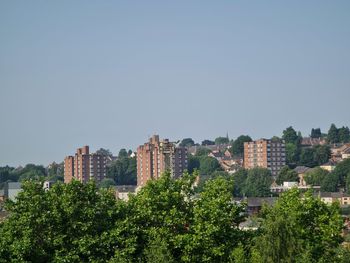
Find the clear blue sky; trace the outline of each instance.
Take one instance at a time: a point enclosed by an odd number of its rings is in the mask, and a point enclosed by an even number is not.
[[[116,154],[120,148],[135,148],[154,133],[173,140],[190,137],[199,142],[229,133],[232,139],[241,134],[249,134],[254,138],[280,136],[283,129],[291,125],[306,136],[314,126],[326,132],[333,121],[337,126],[350,125],[349,107],[350,91],[350,1],[189,1],[5,1],[0,1],[0,165],[23,165],[27,163],[47,164],[53,161],[62,161],[65,156],[74,153],[76,148],[87,144],[94,150],[104,146]]]

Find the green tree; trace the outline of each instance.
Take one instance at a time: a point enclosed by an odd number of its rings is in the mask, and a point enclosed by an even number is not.
[[[339,141],[343,143],[347,143],[350,142],[350,131],[348,127],[344,127],[343,125],[343,127],[338,129],[338,131]]]
[[[282,137],[286,144],[291,143],[296,145],[300,143],[299,142],[300,139],[297,133],[291,125],[290,127],[286,128],[283,132],[283,133]]]
[[[41,165],[29,164],[27,164],[24,168],[18,171],[17,173],[19,177],[19,181],[30,180],[40,180],[44,179],[47,175],[46,173],[46,169]]]
[[[299,163],[302,165],[309,167],[313,167],[317,165],[316,161],[315,163],[315,157],[314,159],[315,154],[315,150],[312,148],[304,148],[302,149],[301,150],[300,159]]]
[[[299,161],[300,150],[298,146],[292,143],[287,143],[285,147],[286,153],[286,161],[288,165],[294,165],[298,163]]]
[[[205,147],[198,147],[196,150],[196,151],[195,155],[198,156],[207,156],[211,151],[211,150]]]
[[[248,173],[247,178],[245,184],[244,192],[246,196],[251,197],[263,197],[270,196],[271,192],[270,193],[270,188],[273,180],[272,177],[270,170],[263,168],[254,168],[249,170],[248,169]]]
[[[345,184],[346,178],[350,172],[350,159],[346,159],[341,162],[337,164],[333,172],[335,176],[336,177],[338,178],[340,186],[343,186],[344,188]]]
[[[116,185],[114,180],[110,178],[105,178],[99,183],[99,187],[102,188],[111,188],[109,187],[114,186]]]
[[[12,215],[0,226],[0,262],[105,262],[115,253],[110,247],[122,247],[116,235],[112,237],[110,231],[116,218],[123,215],[122,207],[116,203],[114,195],[108,191],[99,192],[93,182],[84,185],[77,181],[67,184],[56,183],[50,191],[45,191],[41,183],[32,181],[23,183],[23,191],[19,193],[16,202],[7,201],[6,209]]]
[[[297,172],[296,172],[288,167],[289,166],[284,166],[279,172],[276,181],[276,183],[280,185],[284,183],[282,182],[295,182],[299,181],[299,178]]]
[[[190,147],[195,145],[195,143],[193,139],[191,138],[185,138],[181,141],[180,146],[183,147]]]
[[[314,163],[317,165],[321,165],[325,163],[330,159],[331,155],[331,151],[329,146],[327,145],[317,145],[313,147],[314,152],[313,155]]]
[[[311,138],[321,138],[322,136],[321,129],[319,128],[312,128],[311,133]]]
[[[252,140],[252,138],[250,136],[246,135],[240,135],[235,141],[234,140],[230,149],[230,152],[234,155],[238,155],[242,156],[244,152],[244,143],[247,142],[251,142]]]
[[[215,158],[207,156],[203,156],[199,158],[200,164],[200,173],[202,174],[209,175],[213,173],[215,171],[222,170],[220,165],[218,161]]]
[[[330,206],[324,203],[319,199],[313,197],[311,193],[307,193],[302,199],[297,189],[292,189],[281,196],[273,207],[264,209],[265,217],[261,226],[261,235],[256,238],[256,247],[262,257],[262,262],[305,262],[305,259],[312,259],[312,262],[334,262],[335,257],[338,248],[341,242],[342,219],[339,211],[339,207],[335,204]]]
[[[191,155],[190,153],[188,156],[188,167],[187,165],[188,172],[192,174],[194,171],[195,170],[200,168],[200,157]]]
[[[136,157],[121,157],[111,163],[107,168],[107,177],[113,179],[117,185],[136,185],[137,177],[137,170]]]
[[[240,169],[236,172],[233,174],[234,186],[234,196],[239,197],[243,197],[245,189],[245,186],[248,174],[247,170],[242,168],[243,169]]]
[[[315,186],[320,186],[325,177],[329,176],[329,172],[319,167],[317,167],[312,169],[311,169],[305,173],[304,180],[305,178],[306,183]]]
[[[120,150],[118,154],[118,158],[121,158],[119,159],[123,158],[127,158],[128,157],[128,153],[126,149],[125,150],[124,148]]]
[[[229,138],[227,137],[218,137],[215,139],[215,143],[216,145],[227,144],[229,143]]]
[[[98,154],[108,156],[112,156],[112,154],[110,150],[108,149],[101,148],[95,152]]]
[[[201,144],[202,146],[215,145],[215,142],[210,140],[206,140],[208,139],[204,140],[203,140]]]
[[[337,126],[336,128],[335,124],[331,124],[330,128],[327,135],[327,141],[330,143],[338,143],[339,141],[339,136]]]
[[[185,243],[185,251],[183,252],[182,261],[187,262],[228,262],[232,251],[238,246],[240,242],[244,242],[247,234],[239,229],[239,224],[244,221],[244,216],[245,206],[232,202],[232,184],[229,184],[227,180],[221,177],[207,181],[202,192],[198,200],[195,204],[193,210],[193,221],[190,228],[191,232],[186,235],[184,239]]]

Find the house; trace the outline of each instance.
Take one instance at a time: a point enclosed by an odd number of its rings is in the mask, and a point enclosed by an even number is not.
[[[132,194],[136,193],[136,186],[134,185],[120,185],[115,187],[115,195],[117,199],[122,199],[120,200],[128,201],[130,192]]]
[[[339,202],[339,204],[343,206],[348,205],[350,205],[350,195],[342,192],[320,192],[319,197],[321,200],[322,201],[327,204],[331,204],[335,202]]]
[[[304,137],[303,139],[302,137],[301,146],[304,147],[310,147],[318,145],[325,145],[327,143],[326,140],[327,139],[321,138],[316,138],[308,137]]]
[[[331,172],[335,169],[336,165],[335,161],[333,161],[332,159],[327,162],[327,163],[320,165],[320,169],[321,168],[330,172]]]
[[[339,162],[343,160],[344,159],[349,158],[350,150],[350,143],[345,143],[347,144],[338,145],[334,145],[331,149],[331,159],[336,162]]]
[[[22,191],[21,184],[20,182],[8,182],[5,184],[4,191],[4,197],[7,199],[14,201],[16,198],[18,194],[18,193]]]
[[[274,205],[278,198],[278,197],[248,197],[243,198],[234,198],[234,202],[239,203],[237,204],[245,202],[247,205],[247,212],[249,216],[258,214],[261,210],[263,205],[267,205],[270,206]]]
[[[299,186],[306,186],[307,184],[304,178],[306,172],[310,170],[311,168],[304,166],[296,166],[298,167],[294,168],[294,171],[297,172],[299,179]]]
[[[207,155],[210,157],[212,157],[216,159],[220,162],[222,160],[223,156],[223,155],[220,151],[216,150],[211,152]]]
[[[198,145],[192,146],[188,148],[188,153],[195,155],[198,149],[205,148],[211,151],[221,151],[219,152],[225,151],[225,150],[230,148],[232,146],[229,144],[223,144],[219,145],[208,145],[202,146]]]

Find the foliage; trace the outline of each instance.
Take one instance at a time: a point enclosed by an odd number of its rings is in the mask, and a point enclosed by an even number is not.
[[[337,179],[338,177],[339,182],[341,186],[345,186],[345,182],[347,177],[350,173],[350,159],[346,159],[341,162],[337,164],[333,172],[333,173]],[[349,189],[348,190],[349,192]]]
[[[121,149],[120,150],[118,154],[118,159],[127,158],[129,155],[127,150],[123,148]]]
[[[113,179],[117,185],[136,185],[137,175],[137,170],[136,157],[125,157],[123,152],[122,155],[123,157],[118,158],[117,160],[112,162],[107,168],[107,177]]]
[[[19,178],[19,181],[30,180],[40,180],[46,177],[46,170],[42,165],[28,164],[24,167],[24,168],[18,171],[17,174]]]
[[[286,144],[291,143],[295,145],[301,144],[300,143],[301,138],[299,137],[297,133],[293,128],[291,125],[290,127],[286,128],[283,132],[283,133],[282,137]]]
[[[251,142],[252,140],[252,138],[250,136],[246,135],[241,135],[235,140],[234,140],[230,149],[230,152],[234,155],[238,155],[242,156],[244,152],[244,143],[247,142]]]
[[[264,197],[269,196],[271,195],[270,188],[273,180],[272,177],[270,170],[263,168],[253,168],[249,170],[248,171],[247,178],[245,183],[244,190],[244,194],[249,197]]]
[[[200,162],[200,173],[203,174],[209,175],[215,171],[220,170],[221,170],[221,167],[219,163],[215,158],[208,156],[201,156],[199,160]]]
[[[311,193],[306,193],[303,199],[300,198],[298,189],[292,189],[281,196],[273,207],[264,209],[266,216],[261,226],[261,230],[262,234],[256,238],[255,246],[261,255],[264,262],[334,262],[334,257],[342,240],[340,235],[342,227],[342,219],[339,212],[339,207],[335,204],[329,206],[320,200],[313,197]]]
[[[202,146],[215,145],[215,142],[207,139],[205,140],[203,140],[201,144]]]
[[[234,190],[233,192],[234,196],[238,197],[242,197],[244,196],[245,186],[248,174],[248,172],[247,170],[242,168],[243,169],[240,169],[236,172],[233,174],[234,186]]]
[[[110,188],[111,186],[115,186],[115,181],[113,179],[109,178],[104,178],[99,184],[99,188]]]
[[[286,153],[286,160],[287,164],[291,165],[293,164],[297,164],[299,162],[300,148],[296,145],[293,143],[287,143],[285,147]]]
[[[200,157],[191,155],[190,153],[188,156],[188,164],[187,168],[189,173],[193,173],[195,170],[200,168]]]
[[[110,150],[108,149],[100,148],[100,149],[96,151],[96,154],[108,156],[112,156],[112,154]]]
[[[312,148],[305,148],[301,149],[300,159],[299,164],[304,166],[311,167],[315,167],[317,164],[314,157],[315,153],[315,150]]]
[[[321,138],[322,136],[321,129],[319,128],[312,128],[311,133],[311,138]]]
[[[339,141],[343,143],[347,143],[350,142],[350,131],[348,127],[344,127],[343,125],[343,127],[338,129],[338,131]]]
[[[191,138],[185,138],[181,141],[180,146],[183,147],[190,147],[195,145],[195,143],[193,139]]]
[[[121,208],[115,201],[113,194],[108,192],[98,192],[93,182],[84,185],[74,180],[71,184],[56,183],[48,192],[44,190],[41,183],[35,182],[24,182],[23,191],[19,193],[16,202],[7,201],[6,209],[10,212],[10,216],[0,228],[0,261],[23,262],[73,262],[90,261],[101,262],[110,258],[114,254],[109,248],[118,245],[118,239],[111,236],[110,230],[117,216],[121,216]]]
[[[284,183],[282,182],[295,182],[299,181],[299,178],[297,172],[296,172],[288,167],[289,166],[284,166],[279,172],[278,177],[277,175],[276,183],[280,185]]]
[[[313,157],[314,161],[317,165],[321,165],[327,163],[331,155],[331,151],[329,146],[327,145],[317,145],[313,147],[314,153]]]
[[[229,143],[229,138],[227,137],[218,137],[215,139],[215,143],[216,145],[227,144]]]
[[[336,124],[331,124],[330,128],[327,135],[327,139],[328,143],[346,143],[350,142],[350,132],[349,128],[344,126],[338,129],[335,125]]]
[[[205,147],[198,147],[196,150],[196,151],[195,155],[198,156],[207,156],[211,151],[211,150]]]

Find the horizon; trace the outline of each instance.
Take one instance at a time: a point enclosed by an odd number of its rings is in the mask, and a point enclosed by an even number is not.
[[[231,140],[243,134],[255,139],[281,136],[284,129],[290,126],[307,137],[313,128],[320,128],[325,134],[333,122],[338,127],[349,126],[348,103],[350,96],[350,15],[350,1],[296,1],[289,3],[237,1],[233,2],[181,1],[174,3],[151,1],[136,3],[125,1],[98,3],[92,1],[28,2],[0,2],[0,98],[0,116],[2,123],[0,142],[0,165],[20,166],[30,163],[46,165],[54,161],[59,162],[83,145],[88,145],[95,151],[102,147],[116,154],[123,148],[134,150],[154,134],[173,140],[192,138],[196,143],[228,134]]]

